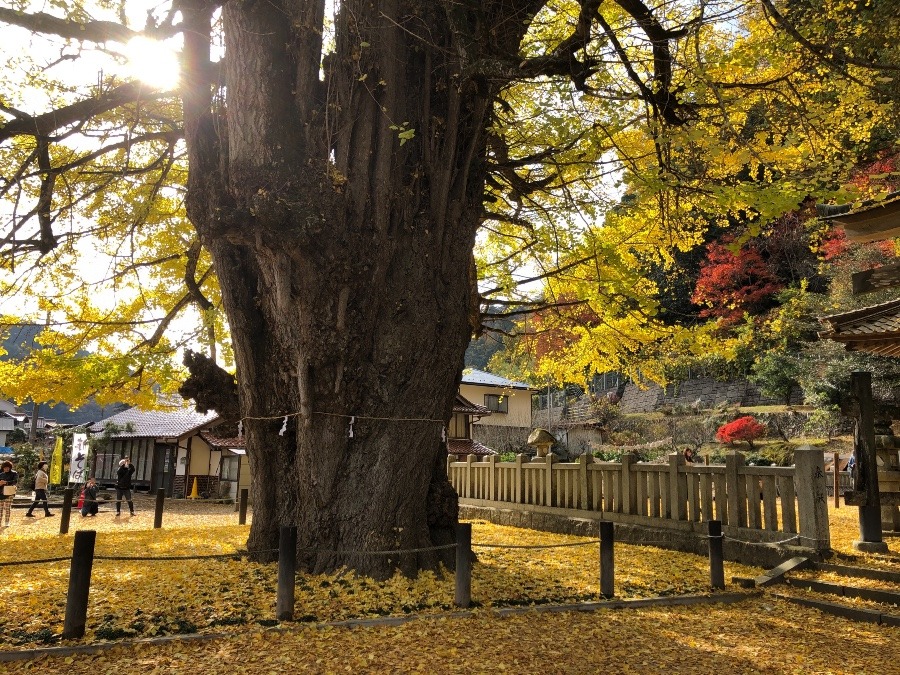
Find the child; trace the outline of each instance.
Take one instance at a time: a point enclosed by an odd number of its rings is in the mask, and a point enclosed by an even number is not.
[[[98,493],[98,488],[94,477],[91,477],[85,487],[83,493],[84,499],[84,503],[81,511],[82,517],[89,516],[93,517],[99,512],[97,499]]]

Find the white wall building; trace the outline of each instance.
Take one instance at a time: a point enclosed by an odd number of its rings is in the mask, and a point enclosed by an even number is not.
[[[490,415],[474,420],[472,427],[472,439],[500,452],[525,450],[525,442],[532,428],[532,394],[535,390],[525,383],[513,381],[487,372],[474,369],[467,369],[463,371],[459,392],[467,400],[487,408],[491,411]]]

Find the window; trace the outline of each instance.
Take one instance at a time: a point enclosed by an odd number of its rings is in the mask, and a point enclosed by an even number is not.
[[[484,398],[486,407],[493,413],[508,413],[508,396],[495,394],[486,394]]]
[[[238,478],[239,463],[240,459],[238,456],[222,456],[221,465],[220,479],[226,481],[236,481]]]
[[[452,439],[467,439],[471,438],[471,434],[469,424],[470,418],[468,415],[460,413],[454,413],[451,419],[449,430],[449,437]]]

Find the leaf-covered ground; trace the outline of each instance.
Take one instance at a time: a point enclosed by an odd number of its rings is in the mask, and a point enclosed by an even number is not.
[[[473,597],[481,606],[471,618],[452,618],[453,576],[425,574],[415,581],[397,577],[382,585],[350,575],[298,576],[295,617],[311,623],[387,615],[435,615],[399,626],[319,629],[306,624],[272,632],[276,574],[275,565],[256,565],[240,559],[153,561],[152,557],[234,553],[243,547],[249,526],[238,526],[231,506],[170,504],[162,530],[152,530],[152,511],[130,519],[116,519],[109,513],[85,521],[76,516],[72,526],[98,530],[96,556],[133,557],[137,560],[95,560],[85,643],[197,632],[230,634],[208,643],[181,642],[125,647],[97,656],[60,657],[0,666],[12,672],[104,673],[136,668],[149,672],[283,672],[289,666],[313,672],[599,672],[660,672],[705,673],[727,665],[732,672],[825,673],[899,673],[887,649],[900,638],[900,629],[854,624],[773,600],[752,598],[738,604],[581,613],[546,613],[498,618],[489,607],[598,600],[598,545],[545,549],[478,548],[479,562],[473,571]],[[55,644],[64,618],[68,563],[1,567],[7,599],[0,620],[0,642],[6,650]],[[660,549],[619,544],[616,548],[616,595],[622,598],[707,592],[710,576],[705,558]],[[0,535],[0,562],[70,556],[72,535],[58,536],[58,519],[25,519],[15,511],[12,528]],[[474,543],[524,546],[579,542],[586,540],[475,522],[473,528]],[[851,552],[850,542],[856,535],[856,509],[831,511],[835,549]],[[726,578],[757,575],[762,570],[726,563]],[[893,556],[867,556],[858,562],[896,568]]]

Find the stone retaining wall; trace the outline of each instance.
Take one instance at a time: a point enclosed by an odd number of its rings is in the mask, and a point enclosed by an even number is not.
[[[520,510],[497,507],[468,505],[461,500],[459,509],[460,519],[469,520],[483,520],[496,524],[585,537],[599,537],[599,520],[613,521],[615,525],[615,538],[618,542],[653,546],[706,556],[708,552],[705,528],[690,528],[668,529],[623,522],[621,514],[605,514],[604,518]],[[816,560],[823,560],[826,555],[811,548],[773,543],[763,544],[726,536],[723,553],[726,560],[767,568],[772,568],[792,557],[801,556]],[[477,524],[472,528],[477,533]]]

